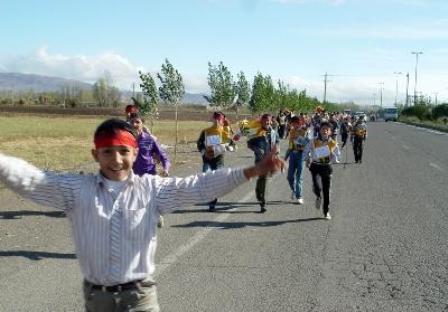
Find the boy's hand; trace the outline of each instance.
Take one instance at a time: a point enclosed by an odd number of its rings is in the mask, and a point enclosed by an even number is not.
[[[275,173],[276,172],[281,171],[283,172],[286,167],[285,161],[280,158],[278,154],[278,148],[274,147],[269,153],[264,156],[262,160],[253,167],[248,168],[243,171],[248,179],[257,176],[261,176]]]
[[[168,174],[168,170],[164,170],[159,174],[163,177],[168,177],[169,173]]]
[[[214,157],[214,153],[213,146],[207,146],[205,152],[205,158],[209,159],[213,159]]]

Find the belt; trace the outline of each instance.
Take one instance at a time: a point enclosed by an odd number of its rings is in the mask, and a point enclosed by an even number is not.
[[[93,284],[87,281],[84,282],[91,287],[91,288],[96,290],[100,290],[104,292],[119,292],[127,290],[130,290],[138,288],[141,284],[142,280],[136,280],[138,281],[134,281],[122,284],[119,284],[111,286],[99,285]]]
[[[330,165],[330,162],[320,162],[312,161],[312,164],[321,165]]]

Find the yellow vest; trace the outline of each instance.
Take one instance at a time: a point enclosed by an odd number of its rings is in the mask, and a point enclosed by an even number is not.
[[[214,125],[204,130],[205,140],[205,144],[206,146],[210,146],[227,143],[230,139],[230,133],[224,130],[223,126]]]
[[[307,134],[307,130],[303,128],[293,128],[290,130],[289,139],[289,149],[292,150],[296,150],[303,151],[305,147],[305,146],[308,142]]]
[[[262,128],[261,121],[259,120],[254,120],[246,121],[248,120],[243,120],[240,124],[240,131],[250,139],[255,137],[259,137],[266,136],[267,131],[266,130]]]

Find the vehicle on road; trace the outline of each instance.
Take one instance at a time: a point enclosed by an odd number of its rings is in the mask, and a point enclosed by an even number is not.
[[[397,121],[398,119],[398,109],[394,107],[390,108],[385,108],[384,111],[383,115],[384,119],[385,122],[390,121]]]
[[[358,111],[354,113],[353,118],[355,120],[359,119],[362,116],[365,122],[366,120],[367,122],[366,113],[362,111]]]

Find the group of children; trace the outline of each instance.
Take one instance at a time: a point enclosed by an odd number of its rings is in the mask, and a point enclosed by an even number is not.
[[[363,116],[351,123],[351,115],[335,113],[330,115],[318,106],[313,117],[301,113],[296,115],[286,110],[280,112],[276,120],[269,114],[264,114],[253,120],[244,120],[239,123],[238,131],[234,134],[225,115],[220,112],[213,113],[213,125],[203,130],[197,142],[197,146],[202,155],[203,165],[203,172],[216,169],[224,166],[224,155],[229,144],[239,140],[243,136],[247,136],[247,147],[253,151],[256,163],[262,159],[263,155],[274,148],[279,151],[280,138],[288,139],[288,147],[283,159],[289,164],[288,169],[287,180],[291,190],[291,199],[300,204],[304,204],[302,175],[304,167],[309,168],[312,178],[313,191],[316,196],[315,207],[323,210],[324,217],[330,221],[331,217],[329,212],[331,177],[333,170],[331,164],[340,162],[340,150],[338,142],[338,136],[340,132],[342,143],[341,149],[346,145],[349,135],[353,145],[355,160],[358,164],[362,162],[363,143],[367,137],[367,130]],[[261,176],[257,179],[255,194],[260,206],[260,212],[266,212],[266,186],[267,176]],[[217,198],[208,204],[210,211],[214,211]]]
[[[21,159],[0,154],[0,182],[24,197],[44,205],[64,210],[70,222],[77,256],[84,279],[83,286],[86,311],[159,311],[155,282],[153,278],[155,253],[157,243],[156,228],[162,215],[193,203],[208,202],[210,210],[214,210],[217,199],[249,180],[256,177],[256,195],[262,213],[266,211],[266,181],[270,175],[285,169],[285,160],[289,160],[288,179],[294,198],[299,204],[303,204],[302,185],[302,173],[304,164],[310,169],[313,179],[313,190],[316,196],[316,207],[320,208],[323,196],[323,210],[325,218],[330,219],[329,208],[329,193],[332,169],[331,162],[338,161],[339,151],[337,142],[331,137],[332,127],[330,122],[322,120],[312,127],[312,120],[303,115],[292,116],[289,122],[289,144],[284,159],[278,156],[280,139],[270,114],[264,114],[255,120],[241,122],[238,130],[234,134],[224,114],[219,112],[213,114],[213,125],[201,132],[197,145],[203,160],[203,173],[182,178],[168,177],[170,162],[160,143],[143,125],[144,119],[135,111],[127,111],[127,120],[109,119],[100,124],[94,133],[92,155],[99,166],[99,172],[90,174],[58,174],[41,170]],[[254,152],[255,164],[242,169],[223,168],[225,151],[232,150],[232,142],[237,141],[243,136],[247,136],[247,146]],[[161,175],[156,175],[155,157],[160,161],[162,168]]]

